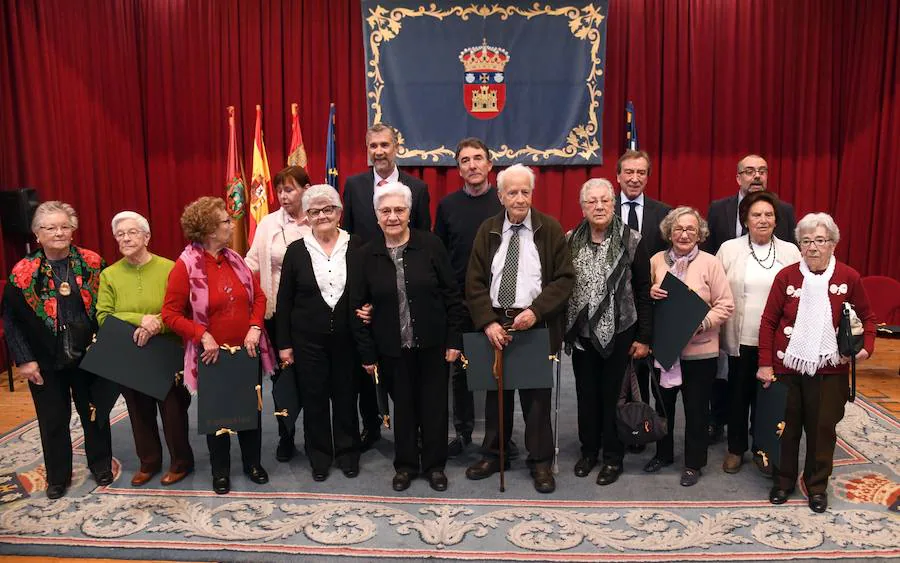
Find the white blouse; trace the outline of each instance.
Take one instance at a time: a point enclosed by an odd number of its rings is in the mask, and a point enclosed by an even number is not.
[[[346,286],[347,274],[346,257],[350,236],[346,231],[339,229],[338,239],[330,256],[324,251],[314,236],[307,236],[302,239],[310,256],[315,277],[324,301],[333,310],[343,294]]]

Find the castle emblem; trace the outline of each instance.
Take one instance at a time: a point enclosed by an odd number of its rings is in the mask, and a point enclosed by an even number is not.
[[[468,113],[477,119],[486,120],[493,119],[503,111],[506,99],[506,88],[504,70],[510,58],[508,52],[501,48],[487,45],[485,39],[481,45],[467,48],[460,52],[459,59],[465,69],[463,90],[464,104]]]

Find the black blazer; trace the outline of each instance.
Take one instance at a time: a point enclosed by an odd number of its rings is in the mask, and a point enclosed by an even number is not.
[[[438,237],[430,232],[411,229],[409,242],[403,253],[403,260],[407,295],[416,346],[424,348],[437,346],[458,349],[462,348],[461,329],[466,313],[447,253]],[[352,263],[350,312],[369,302],[373,305],[371,324],[365,325],[354,314],[351,319],[355,339],[364,364],[375,364],[379,356],[399,357],[401,350],[399,308],[396,270],[383,238],[377,238],[366,244]]]
[[[284,257],[280,284],[278,290],[275,320],[278,350],[292,348],[296,340],[305,334],[333,334],[349,336],[351,332],[350,319],[351,311],[349,307],[350,279],[350,264],[359,259],[358,255],[363,244],[359,237],[351,235],[346,256],[347,280],[343,294],[333,310],[328,305],[323,298],[317,281],[308,249],[302,239],[295,241],[289,245]]]
[[[364,243],[383,236],[381,229],[378,225],[373,206],[374,184],[374,171],[370,168],[367,172],[349,177],[345,184],[343,194],[343,216],[342,227],[352,234],[359,236]],[[420,180],[400,170],[399,175],[399,181],[410,188],[412,196],[412,206],[410,212],[410,229],[431,230],[430,201],[427,184]]]
[[[702,244],[702,249],[711,254],[715,255],[723,243],[736,237],[736,228],[738,213],[738,195],[728,197],[713,201],[709,208],[707,219],[711,236]],[[783,201],[779,200],[777,209],[778,219],[774,233],[776,237],[784,241],[795,243],[794,232],[796,226],[795,213],[792,205]]]
[[[662,221],[671,210],[672,208],[664,203],[653,199],[644,194],[644,207],[640,233],[646,249],[650,256],[668,248],[668,242],[662,239],[659,226]],[[621,214],[621,210],[622,204],[620,194],[616,198],[616,213]],[[627,218],[625,222],[627,226]]]

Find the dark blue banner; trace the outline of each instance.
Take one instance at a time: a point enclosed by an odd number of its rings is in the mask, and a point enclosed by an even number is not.
[[[455,165],[454,150],[458,140],[472,135],[483,139],[491,148],[495,164],[564,165],[602,164],[602,119],[606,32],[607,0],[577,5],[560,2],[500,2],[492,4],[362,0],[369,123],[386,122],[399,130],[401,144],[397,159],[404,165]]]

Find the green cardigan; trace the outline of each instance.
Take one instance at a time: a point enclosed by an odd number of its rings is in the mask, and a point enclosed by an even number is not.
[[[168,276],[174,265],[174,261],[151,254],[151,261],[141,266],[133,266],[125,258],[121,259],[101,272],[97,308],[97,316],[99,324],[103,324],[108,315],[112,315],[135,326],[139,326],[144,315],[159,315],[163,304]],[[164,327],[163,333],[169,330]]]

